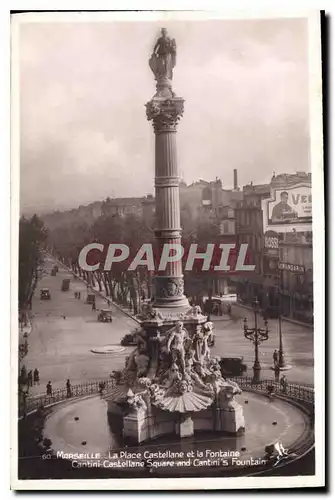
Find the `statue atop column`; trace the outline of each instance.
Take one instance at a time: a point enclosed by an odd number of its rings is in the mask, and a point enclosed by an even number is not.
[[[154,47],[153,52],[149,61],[149,65],[154,74],[157,81],[161,80],[165,78],[172,80],[173,74],[173,69],[176,63],[176,44],[175,39],[171,39],[167,34],[167,30],[163,27],[161,30],[161,35],[158,39]]]

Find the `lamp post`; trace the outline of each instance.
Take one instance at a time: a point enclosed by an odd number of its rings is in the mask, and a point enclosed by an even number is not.
[[[26,417],[27,409],[27,399],[29,392],[29,387],[28,382],[24,381],[21,383],[19,383],[19,407],[21,410],[22,414],[24,418]]]
[[[285,359],[285,355],[283,346],[282,329],[282,318],[281,320],[282,312],[282,279],[282,275],[281,270],[279,270],[278,282],[278,286],[279,308],[278,320],[279,338],[279,345],[278,366],[279,370],[287,370],[291,368],[291,366],[286,364]]]
[[[253,380],[255,384],[260,382],[260,376],[261,368],[259,360],[259,345],[264,341],[268,339],[268,323],[266,319],[264,322],[266,328],[259,328],[257,322],[257,315],[259,308],[259,303],[256,297],[253,303],[254,315],[254,327],[249,329],[248,325],[247,318],[244,319],[244,336],[254,344],[255,350],[255,356],[253,368],[254,374]]]

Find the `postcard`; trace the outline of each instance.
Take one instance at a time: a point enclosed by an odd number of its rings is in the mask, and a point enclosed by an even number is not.
[[[11,12],[12,178],[12,333],[12,420],[11,487],[16,490],[139,490],[177,490],[321,487],[325,485],[324,448],[324,361],[325,357],[324,298],[324,236],[321,23],[319,12],[276,13],[203,11],[47,12]]]

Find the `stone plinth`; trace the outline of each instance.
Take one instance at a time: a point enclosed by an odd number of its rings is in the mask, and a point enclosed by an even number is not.
[[[136,443],[140,443],[148,439],[148,423],[147,412],[143,410],[138,411],[130,413],[123,418],[123,437],[125,440],[129,440]]]
[[[177,435],[181,438],[189,437],[194,435],[194,423],[191,416],[187,415],[181,415],[180,420],[177,424]]]
[[[216,409],[216,415],[215,430],[219,432],[226,433],[233,435],[240,435],[244,434],[245,430],[245,423],[242,406],[235,401],[232,401],[229,407],[219,408],[218,406]]]
[[[234,407],[226,408],[219,408],[215,403],[206,410],[204,410],[190,414],[185,414],[174,412],[164,411],[151,405],[147,408],[139,411],[132,411],[123,417],[123,423],[122,436],[126,441],[134,444],[138,444],[167,435],[173,435],[184,438],[193,436],[195,432],[214,431],[222,435],[228,434],[238,436],[244,434],[245,428],[245,424],[242,407],[234,400]],[[119,413],[116,413],[114,418],[115,407],[109,405],[110,421],[119,418]]]

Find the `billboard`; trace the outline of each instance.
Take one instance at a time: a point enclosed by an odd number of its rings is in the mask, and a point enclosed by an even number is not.
[[[299,231],[310,231],[312,223],[312,202],[311,185],[306,183],[291,186],[277,188],[272,190],[271,197],[263,200],[262,203],[264,230],[273,229],[278,232],[286,232],[294,230]]]

